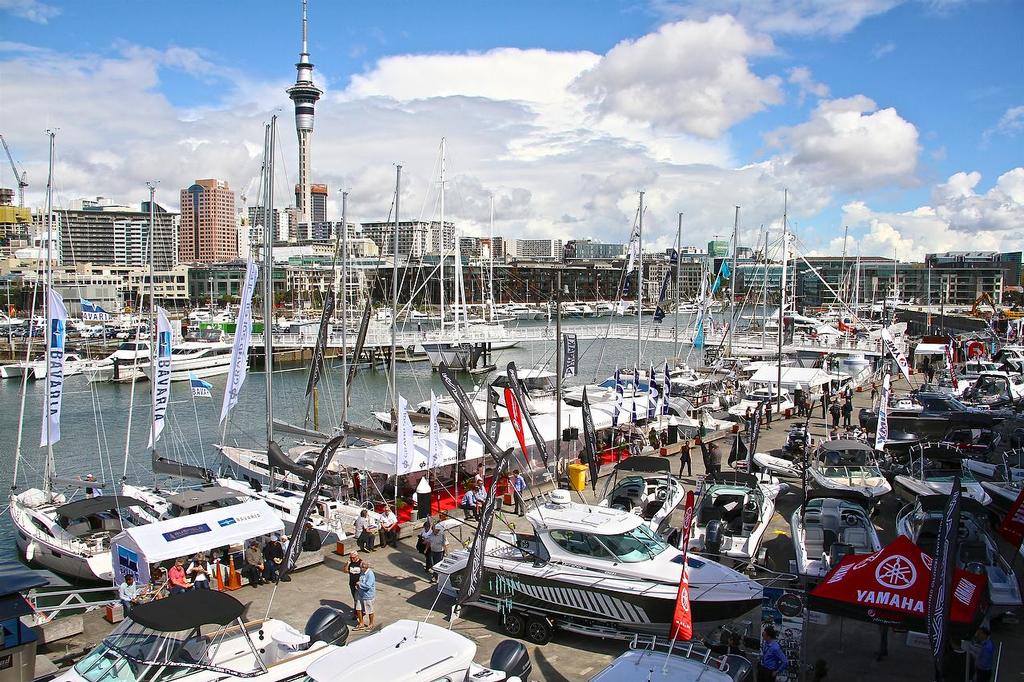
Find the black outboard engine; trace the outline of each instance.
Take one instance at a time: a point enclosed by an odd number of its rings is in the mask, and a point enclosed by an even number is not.
[[[532,671],[532,663],[527,648],[521,642],[513,640],[504,640],[497,645],[491,656],[489,668],[505,672],[506,677],[517,677],[526,682]]]
[[[327,606],[322,606],[312,613],[305,626],[304,632],[310,639],[310,644],[316,641],[322,641],[326,643],[341,646],[345,644],[350,634],[347,622],[340,611]]]
[[[720,554],[722,542],[722,530],[723,522],[720,520],[713,520],[707,523],[704,540],[704,551],[710,554],[715,555]]]

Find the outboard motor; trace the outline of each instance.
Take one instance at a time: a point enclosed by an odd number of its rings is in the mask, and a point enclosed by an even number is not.
[[[345,644],[350,633],[347,622],[340,611],[327,606],[322,606],[312,613],[307,622],[304,629],[305,634],[310,637],[310,643],[317,641],[322,641],[326,643],[341,646]]]
[[[715,555],[720,554],[722,542],[722,528],[723,522],[720,520],[713,520],[707,523],[704,539],[704,551],[710,554]]]
[[[829,558],[829,566],[834,567],[846,556],[854,553],[854,547],[850,544],[838,542],[833,542],[828,550]]]
[[[532,669],[532,663],[527,648],[521,642],[513,640],[504,640],[497,645],[491,656],[489,667],[495,670],[499,670],[505,673],[507,678],[517,677],[524,681],[529,679]]]

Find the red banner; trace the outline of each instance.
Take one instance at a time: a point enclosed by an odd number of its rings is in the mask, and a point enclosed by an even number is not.
[[[512,425],[523,452],[525,460],[529,462],[529,457],[525,440],[521,409],[519,404],[512,389],[508,387],[504,388],[505,404],[509,415],[509,419]]]
[[[1007,514],[999,528],[999,533],[1010,542],[1015,547],[1019,548],[1024,538],[1024,490],[1022,490],[1017,499]]]
[[[689,597],[687,567],[687,547],[689,540],[693,517],[695,500],[693,491],[687,491],[681,536],[682,560],[682,570],[675,608],[670,631],[670,639],[688,641],[693,638],[692,616]]]

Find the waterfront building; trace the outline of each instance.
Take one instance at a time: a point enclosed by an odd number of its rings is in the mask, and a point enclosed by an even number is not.
[[[226,182],[214,179],[200,179],[187,189],[181,190],[181,209],[179,235],[179,261],[190,263],[206,263],[226,261],[238,258],[238,232],[235,216],[235,195]]]

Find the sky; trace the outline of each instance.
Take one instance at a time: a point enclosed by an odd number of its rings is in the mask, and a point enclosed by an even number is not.
[[[650,250],[672,246],[681,219],[683,244],[702,245],[715,236],[728,237],[739,205],[740,244],[754,245],[765,228],[777,236],[785,214],[799,252],[893,256],[905,261],[943,250],[1019,250],[1024,244],[1024,4],[1018,0],[662,0],[521,2],[363,3],[309,0],[310,48],[315,83],[325,91],[316,109],[312,181],[329,184],[331,219],[340,219],[340,190],[349,191],[349,220],[383,220],[391,211],[396,164],[403,165],[402,218],[439,218],[440,142],[445,139],[445,215],[465,234],[487,236],[492,197],[495,233],[511,238],[542,237],[627,241],[642,190],[645,194],[644,242]],[[150,3],[0,0],[0,130],[28,175],[27,204],[42,206],[47,172],[47,128],[56,128],[55,205],[98,195],[134,205],[147,197],[146,181],[158,181],[157,202],[177,210],[179,191],[200,177],[227,180],[240,206],[256,204],[265,122],[278,114],[277,206],[290,205],[298,168],[293,112],[285,90],[294,80],[300,42],[300,0]],[[2,163],[0,186],[13,186],[13,173]]]

